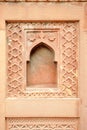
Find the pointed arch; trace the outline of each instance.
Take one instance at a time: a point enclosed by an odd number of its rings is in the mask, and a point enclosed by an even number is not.
[[[30,57],[33,51],[37,49],[38,47],[43,46],[50,50],[54,55],[54,61],[55,59],[55,52],[53,48],[47,44],[43,42],[40,42],[40,43],[34,46],[30,51],[29,60],[30,58]]]
[[[30,61],[27,65],[27,73],[28,71],[27,75],[28,79],[27,77],[27,82],[28,86],[36,87],[38,85],[40,87],[50,87],[48,86],[52,87],[56,86],[57,82],[57,67],[55,62],[54,61],[54,50],[50,47],[47,45],[43,43],[41,43],[37,45],[31,50],[30,57]]]

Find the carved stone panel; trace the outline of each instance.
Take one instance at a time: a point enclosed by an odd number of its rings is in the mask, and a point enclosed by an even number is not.
[[[79,29],[79,25],[77,21],[71,22],[44,22],[40,22],[36,21],[38,22],[18,23],[7,23],[7,31],[8,55],[8,61],[7,74],[8,78],[7,95],[9,97],[60,97],[77,97],[78,95],[78,49]],[[32,87],[27,84],[27,80],[29,76],[30,76],[28,72],[30,68],[28,68],[29,66],[28,62],[31,63],[31,54],[33,49],[40,46],[41,43],[43,43],[45,47],[50,48],[54,51],[54,58],[53,63],[56,63],[56,69],[53,68],[49,70],[56,70],[55,74],[57,74],[55,79],[56,83],[56,86],[48,85],[46,84],[46,87],[43,85],[39,87],[37,86],[32,88]],[[44,81],[44,83],[48,83],[47,81]],[[46,69],[43,69],[43,73],[44,71]],[[39,83],[43,83],[41,82],[39,81]]]

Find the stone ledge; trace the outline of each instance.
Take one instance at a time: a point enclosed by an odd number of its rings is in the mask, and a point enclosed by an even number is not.
[[[47,98],[49,99],[45,98],[40,98],[36,99],[34,98],[30,99],[22,98],[21,99],[15,98],[12,99],[8,98],[5,103],[6,103],[6,115],[4,116],[9,117],[79,117],[79,109],[80,99],[78,98]]]

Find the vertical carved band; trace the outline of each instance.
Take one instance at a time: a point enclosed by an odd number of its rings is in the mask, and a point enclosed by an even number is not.
[[[61,66],[60,71],[61,69],[60,76],[61,87],[62,89],[63,95],[68,96],[70,95],[71,96],[73,95],[74,96],[78,94],[78,89],[77,91],[78,87],[78,33],[79,35],[78,30],[78,25],[71,23],[67,23],[69,24],[64,23],[63,26],[63,28],[61,30],[61,37],[60,46],[61,54],[60,52],[61,57],[60,60],[61,60],[60,62]]]
[[[7,34],[8,50],[8,95],[11,96],[15,96],[21,94],[22,89],[24,89],[24,72],[23,74],[24,70],[22,69],[24,69],[24,65],[23,63],[24,61],[23,56],[24,58],[23,53],[23,47],[24,49],[23,40],[23,35],[22,28],[21,24],[8,24],[7,27]]]

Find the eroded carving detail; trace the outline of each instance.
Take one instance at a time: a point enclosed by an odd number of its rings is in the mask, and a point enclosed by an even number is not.
[[[7,126],[8,130],[77,130],[78,120],[77,118],[66,118],[68,119],[64,118],[7,118]]]
[[[35,22],[31,22],[29,23],[8,23],[7,26],[8,49],[8,96],[12,96],[29,97],[76,97],[78,92],[78,46],[78,22],[45,22],[47,23],[42,22],[38,22],[34,23]],[[35,41],[43,39],[44,41],[45,37],[49,42],[49,44],[55,48],[53,49],[57,52],[59,52],[59,57],[58,61],[59,65],[59,75],[58,79],[59,81],[58,88],[56,89],[29,89],[29,91],[26,90],[25,82],[26,78],[24,72],[25,65],[24,63],[25,55],[26,53],[24,52],[26,48],[25,45],[25,43],[23,39],[26,39],[26,43],[28,43],[29,47],[36,43]],[[57,44],[58,38],[58,30],[59,32],[59,46],[61,46],[57,48],[55,45]],[[35,30],[38,31],[39,27],[40,29],[38,33],[37,31],[35,34]],[[41,30],[43,30],[44,28],[44,31],[40,31]],[[49,31],[46,30],[50,29],[49,30]],[[53,30],[57,29],[56,30],[56,31]],[[32,32],[30,31],[33,30]]]

